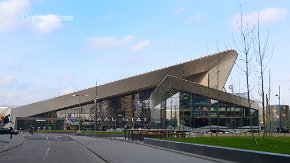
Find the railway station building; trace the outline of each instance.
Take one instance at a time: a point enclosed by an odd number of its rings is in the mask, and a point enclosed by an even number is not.
[[[215,126],[226,129],[236,129],[247,128],[250,124],[250,117],[252,117],[253,125],[258,127],[258,102],[252,101],[250,107],[246,99],[225,91],[224,87],[237,58],[239,54],[234,50],[228,50],[214,54],[202,57],[156,70],[104,84],[85,89],[45,100],[22,106],[12,109],[12,120],[16,129],[27,129],[32,125],[37,129],[60,129],[69,130],[73,129],[90,130],[105,130],[131,128],[145,128],[176,129],[181,127],[185,127],[192,130],[205,129],[209,126]]]

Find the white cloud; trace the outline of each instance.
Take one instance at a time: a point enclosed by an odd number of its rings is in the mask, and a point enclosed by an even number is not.
[[[44,3],[45,0],[34,0],[35,2],[40,3]]]
[[[285,19],[286,19],[288,13],[287,9],[281,8],[266,8],[260,11],[256,11],[248,14],[243,15],[243,22],[246,26],[251,27],[255,26],[256,25],[258,21],[258,17],[259,17],[260,25],[263,25],[281,21]],[[239,28],[240,24],[241,15],[240,13],[236,13],[233,17],[231,22],[233,26],[237,27],[238,26]]]
[[[129,43],[133,41],[134,39],[134,37],[130,35],[128,35],[121,38],[113,37],[97,37],[89,38],[88,41],[89,46],[93,49],[99,50],[100,49],[111,49],[115,48],[120,47]]]
[[[14,77],[8,76],[3,76],[5,77],[1,77],[0,80],[0,86],[2,87],[11,86],[17,83],[17,81]]]
[[[101,21],[107,21],[112,19],[118,16],[119,15],[115,13],[111,13],[113,14],[109,14],[104,16],[95,17],[97,18],[94,20]]]
[[[173,11],[173,15],[176,15],[181,13],[185,11],[186,7],[185,6],[181,6],[183,7],[180,7],[176,9]]]
[[[59,15],[54,14],[50,14],[42,15],[44,14],[32,15],[28,15],[29,11],[30,11],[31,5],[29,0],[6,0],[2,1],[0,0],[0,32],[11,31],[13,31],[19,29],[25,30],[30,29],[38,34],[42,35],[55,31],[59,29],[63,26],[63,22],[61,20]],[[41,19],[34,19],[24,20],[24,18],[28,18],[29,16],[30,18],[37,17],[41,17]]]
[[[18,24],[21,24],[20,16],[29,9],[30,5],[30,4],[29,0],[3,0],[5,1],[0,1],[0,31],[4,31],[13,30],[21,26]]]
[[[149,40],[144,40],[137,43],[137,44],[131,47],[131,50],[135,52],[139,52],[143,50],[145,48],[150,45],[151,41]]]
[[[75,92],[76,90],[77,92],[77,89],[73,87],[69,87],[67,88],[60,93],[63,95]]]
[[[187,19],[186,22],[188,24],[194,22],[200,22],[202,18],[202,15],[198,14],[195,15]]]
[[[45,34],[55,31],[63,27],[63,25],[58,15],[52,14],[49,14],[45,15],[35,15],[40,18],[35,20],[31,21],[31,25],[32,25],[34,31],[42,35]]]

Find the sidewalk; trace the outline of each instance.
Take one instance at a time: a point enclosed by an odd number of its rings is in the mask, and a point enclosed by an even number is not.
[[[94,153],[101,158],[106,162],[110,162],[115,163],[120,162],[133,163],[140,162],[138,163],[157,162],[175,163],[177,162],[190,163],[194,162],[205,163],[220,162],[224,162],[217,159],[205,157],[197,155],[193,155],[182,152],[178,152],[170,150],[158,148],[146,145],[142,142],[136,141],[128,141],[121,138],[110,138],[112,139],[104,138],[96,138],[81,136],[74,136],[70,135],[70,137],[83,146]]]
[[[10,134],[8,134],[0,135],[0,153],[4,152],[19,146],[24,142],[24,137],[25,133],[20,133],[17,135],[12,135],[12,139],[10,139]]]

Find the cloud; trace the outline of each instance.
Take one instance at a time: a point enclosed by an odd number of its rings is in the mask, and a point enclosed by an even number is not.
[[[43,35],[57,30],[64,26],[63,25],[63,21],[72,21],[71,19],[69,20],[63,20],[64,17],[69,17],[67,16],[60,15],[54,14],[48,14],[44,15],[42,14],[32,15],[28,15],[29,11],[30,11],[31,5],[29,0],[3,0],[5,1],[0,1],[0,32],[11,31],[17,30],[20,29],[24,30],[31,29],[38,34]],[[71,15],[70,18],[72,17]]]
[[[63,23],[61,22],[61,18],[59,15],[53,14],[48,14],[46,15],[35,15],[33,16],[23,15],[23,19],[24,21],[28,21],[31,25],[33,29],[33,30],[39,34],[44,35],[51,32],[55,31],[62,28],[63,27]]]
[[[77,89],[73,87],[69,87],[65,89],[66,90],[61,91],[62,96],[63,95],[75,92],[76,90],[77,92]]]
[[[88,43],[90,47],[91,48],[96,50],[105,49],[111,49],[120,47],[129,43],[133,41],[134,40],[134,36],[128,35],[121,38],[113,37],[93,37],[88,39]]]
[[[5,77],[0,77],[0,86],[3,87],[15,85],[17,82],[17,81],[14,77],[8,76],[3,76]]]
[[[133,42],[134,40],[134,36],[130,35],[126,35],[128,36],[120,37],[121,38],[115,37],[92,37],[87,39],[87,45],[88,45],[90,49],[95,50],[114,49],[122,47],[126,47],[126,48],[130,47],[130,50],[134,52],[139,52],[143,50],[145,48],[150,45],[151,41],[149,40],[144,40],[137,42]],[[134,46],[131,46],[132,45]]]
[[[131,50],[135,52],[139,52],[143,50],[145,48],[150,45],[151,41],[149,40],[144,40],[137,43],[137,44],[131,47]]]
[[[198,14],[195,15],[191,17],[186,20],[186,24],[189,24],[195,22],[200,22],[202,18],[202,15]]]
[[[41,35],[42,36],[48,33],[53,32],[62,28],[63,26],[63,21],[72,21],[71,19],[69,20],[63,20],[64,17],[69,17],[67,16],[60,15],[54,14],[46,14],[28,15],[29,11],[30,11],[31,5],[29,0],[3,0],[5,1],[0,1],[0,32],[12,31],[17,30],[25,30],[30,29],[34,32]],[[72,17],[71,15],[70,18]]]
[[[288,13],[287,9],[281,8],[266,8],[260,11],[257,11],[249,13],[250,14],[243,15],[243,21],[247,27],[252,27],[256,25],[258,21],[258,17],[259,17],[260,25],[262,25],[269,24],[281,21],[286,19]],[[240,26],[241,13],[236,13],[232,18],[231,22],[233,26]]]
[[[21,24],[20,16],[29,9],[30,5],[30,4],[29,0],[3,0],[5,1],[0,1],[0,31],[8,31],[13,30],[21,26],[18,24]]]
[[[99,21],[108,21],[118,16],[119,15],[115,13],[111,13],[113,14],[109,14],[104,16],[95,17],[97,18],[94,20]]]
[[[40,3],[44,3],[45,0],[34,0],[35,2]]]
[[[173,11],[173,15],[176,15],[181,13],[185,11],[186,7],[185,6],[181,6],[183,7],[180,7],[176,9]]]

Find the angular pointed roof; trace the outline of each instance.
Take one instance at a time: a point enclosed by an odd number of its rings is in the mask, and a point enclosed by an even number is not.
[[[162,81],[158,86],[152,93],[150,96],[150,108],[153,108],[159,104],[172,96],[178,92],[184,92],[191,93],[206,97],[220,101],[229,102],[227,103],[232,103],[239,106],[249,107],[247,99],[228,93],[215,89],[205,86],[183,79],[168,75]],[[258,110],[259,106],[258,102],[252,100],[251,103],[251,108]]]
[[[30,116],[40,114],[49,111],[56,110],[60,110],[79,106],[78,105],[78,98],[71,96],[75,94],[82,95],[88,95],[86,96],[82,96],[81,104],[93,103],[96,97],[96,88],[98,100],[108,99],[108,98],[116,96],[124,95],[143,90],[156,88],[163,79],[168,75],[174,76],[183,79],[185,79],[198,84],[207,86],[208,84],[212,88],[222,90],[237,58],[238,54],[235,50],[226,50],[228,51],[221,52],[211,55],[192,60],[186,62],[163,68],[149,72],[134,76],[112,82],[94,87],[57,97],[47,100],[38,102],[16,108],[20,115]]]

